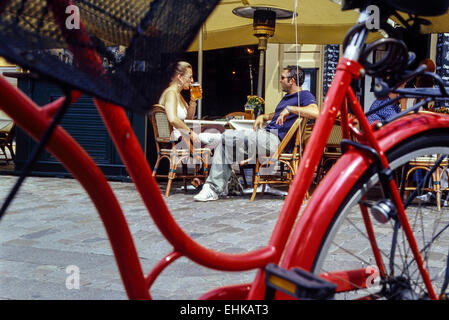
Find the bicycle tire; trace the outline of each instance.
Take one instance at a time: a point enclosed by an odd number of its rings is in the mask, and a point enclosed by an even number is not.
[[[368,168],[346,196],[336,212],[326,231],[315,257],[311,270],[314,274],[324,274],[342,270],[361,270],[372,265],[374,273],[379,270],[363,225],[359,205],[363,196],[365,202],[373,204],[383,198],[380,192],[379,178],[374,164]],[[370,215],[376,237],[388,276],[382,280],[378,277],[368,277],[370,283],[365,283],[366,287],[337,294],[336,298],[351,299],[366,298],[409,299],[426,299],[428,296],[401,228],[396,239],[397,246],[393,246],[394,240],[394,218],[386,223],[379,223]],[[424,261],[424,266],[428,270],[436,294],[440,297],[445,297],[448,290],[443,287],[449,275],[448,251],[449,247],[449,207],[441,206],[441,212],[439,212],[429,193],[429,185],[425,185],[426,188],[418,188],[418,192],[406,210],[412,228]],[[407,171],[406,165],[411,161],[435,154],[449,154],[449,133],[446,129],[421,132],[392,147],[387,153],[390,164],[390,168],[394,170],[398,185],[406,193],[413,193],[404,189],[407,182],[401,184],[403,173]],[[443,194],[449,199],[449,186]],[[442,170],[443,174],[449,178],[447,171]]]

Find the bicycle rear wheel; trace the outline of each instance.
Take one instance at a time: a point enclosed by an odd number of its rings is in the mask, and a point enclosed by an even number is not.
[[[349,291],[338,293],[336,299],[378,298],[397,299],[426,299],[428,295],[402,228],[396,228],[395,218],[391,218],[385,223],[380,223],[373,218],[373,205],[384,199],[376,168],[372,165],[347,195],[335,215],[317,252],[311,271],[318,275],[343,270],[366,270],[373,271],[374,275],[368,278],[363,285],[351,283],[347,286],[353,288]],[[447,160],[443,160],[438,167],[430,165],[441,155],[449,155],[449,131],[430,131],[414,136],[392,148],[387,155],[406,208],[407,216],[413,231],[436,294],[442,297],[448,291],[446,287],[449,274],[448,250],[449,246],[449,196]],[[379,268],[362,214],[362,208],[367,208],[374,231],[376,242],[385,267],[386,276],[381,279],[377,277]],[[441,201],[441,208],[436,204],[439,197]],[[424,181],[427,172],[430,179]],[[347,278],[339,281],[348,281]]]

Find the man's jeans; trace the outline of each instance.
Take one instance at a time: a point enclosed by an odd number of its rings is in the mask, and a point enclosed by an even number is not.
[[[211,167],[209,175],[206,181],[218,195],[223,192],[232,172],[231,164],[236,163],[240,163],[248,158],[250,164],[256,162],[256,155],[268,156],[274,154],[280,142],[276,132],[270,132],[260,129],[256,131],[250,130],[227,130],[222,135],[222,140],[215,149]]]

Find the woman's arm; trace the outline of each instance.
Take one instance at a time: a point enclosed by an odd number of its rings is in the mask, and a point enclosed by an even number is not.
[[[194,118],[196,111],[197,103],[196,101],[191,99],[188,105],[187,110],[187,119],[194,119]]]

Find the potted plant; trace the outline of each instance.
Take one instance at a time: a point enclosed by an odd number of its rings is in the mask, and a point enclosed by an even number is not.
[[[256,95],[248,95],[246,104],[244,105],[245,109],[245,119],[253,119],[264,112],[264,106],[265,102],[263,98]]]

